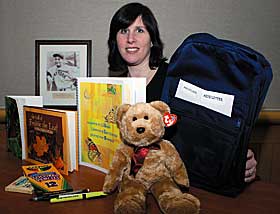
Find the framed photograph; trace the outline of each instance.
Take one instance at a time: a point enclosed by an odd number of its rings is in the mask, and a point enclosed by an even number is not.
[[[76,98],[77,77],[91,77],[91,64],[92,44],[91,40],[35,40],[35,95],[39,95],[43,96],[43,105],[53,107],[57,106],[62,107],[77,107]]]

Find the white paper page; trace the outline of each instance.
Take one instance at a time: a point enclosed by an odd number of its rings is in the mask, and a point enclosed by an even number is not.
[[[232,109],[233,105],[234,97],[233,95],[221,93],[210,91],[205,90],[185,81],[184,81],[180,79],[176,92],[175,97],[182,99],[207,108],[220,113],[229,117],[231,117]]]
[[[71,166],[69,171],[71,170],[72,172],[75,168],[76,170],[77,163],[78,159],[77,161],[76,151],[77,153],[77,143],[78,145],[77,139],[77,135],[76,137],[77,131],[77,123],[76,116],[75,112],[71,112],[69,111],[67,112],[68,118],[67,116],[68,130],[69,144],[70,156],[70,160]]]

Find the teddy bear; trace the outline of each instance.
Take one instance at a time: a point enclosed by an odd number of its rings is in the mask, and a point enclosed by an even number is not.
[[[161,101],[155,101],[148,103],[124,104],[119,106],[116,111],[116,122],[119,129],[122,141],[115,153],[108,172],[105,177],[103,188],[104,192],[109,194],[113,192],[118,188],[118,192],[114,204],[114,213],[134,213],[132,214],[146,213],[146,198],[148,193],[153,195],[163,213],[181,214],[185,213],[194,214],[199,213],[200,207],[200,200],[188,192],[189,184],[189,180],[185,166],[173,144],[169,141],[162,139],[165,132],[165,126],[163,117],[166,112],[170,112],[169,106],[165,103]]]

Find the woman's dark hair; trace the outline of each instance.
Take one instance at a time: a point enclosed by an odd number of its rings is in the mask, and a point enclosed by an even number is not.
[[[166,60],[163,56],[163,44],[160,38],[157,22],[151,10],[146,6],[139,3],[129,3],[120,8],[114,15],[111,20],[109,37],[108,42],[109,52],[108,56],[109,70],[114,72],[115,71],[120,71],[127,72],[128,70],[126,62],[124,61],[119,52],[116,39],[117,34],[120,29],[124,29],[128,27],[135,21],[137,17],[141,16],[143,23],[147,29],[149,33],[153,45],[151,48],[151,52],[149,60],[149,68],[153,69],[157,68],[162,60]]]

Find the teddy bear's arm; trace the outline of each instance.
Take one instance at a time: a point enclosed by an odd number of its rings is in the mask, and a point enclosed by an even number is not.
[[[109,170],[109,171],[105,178],[103,189],[104,192],[109,193],[113,192],[118,185],[120,181],[122,178],[124,172],[127,168],[129,163],[128,162],[128,158],[125,154],[127,153],[122,150],[124,149],[123,147],[115,151],[115,153]]]
[[[176,149],[171,143],[167,143],[166,146],[168,157],[166,165],[169,170],[172,177],[177,184],[183,188],[189,189],[189,180],[188,176],[187,171],[183,162],[179,154]]]

